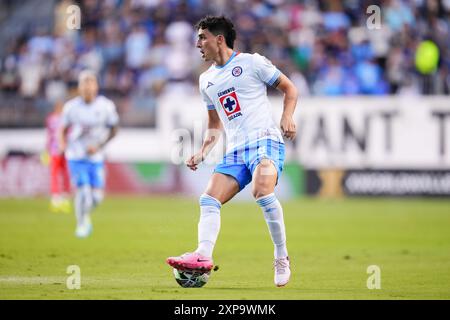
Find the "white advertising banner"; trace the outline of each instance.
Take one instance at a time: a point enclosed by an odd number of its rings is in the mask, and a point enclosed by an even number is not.
[[[450,99],[446,97],[442,98],[425,98],[421,97],[399,98],[366,98],[355,98],[315,99],[300,101],[297,117],[298,129],[298,143],[296,147],[296,154],[299,161],[307,168],[397,169],[401,168],[416,169],[450,169]]]

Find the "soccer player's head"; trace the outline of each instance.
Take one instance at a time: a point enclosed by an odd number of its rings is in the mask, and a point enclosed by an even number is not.
[[[236,33],[232,22],[224,16],[206,16],[197,23],[195,27],[198,32],[197,48],[199,48],[203,59],[208,62],[218,55],[220,51],[228,48],[233,49],[236,37]]]
[[[90,102],[94,100],[98,93],[98,83],[96,75],[93,71],[89,70],[84,70],[82,71],[81,71],[78,77],[78,88],[80,96],[87,102]]]

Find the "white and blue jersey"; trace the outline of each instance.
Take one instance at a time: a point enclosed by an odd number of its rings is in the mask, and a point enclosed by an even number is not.
[[[273,120],[270,103],[267,96],[267,85],[273,85],[282,73],[266,58],[256,53],[252,54],[234,52],[229,60],[222,66],[213,65],[200,76],[199,83],[200,91],[208,110],[216,110],[224,127],[226,135],[226,154],[222,162],[216,167],[215,171],[233,176],[238,182],[241,189],[250,182],[254,170],[263,158],[268,158],[274,163],[278,171],[278,177],[282,170],[284,161],[284,144],[281,132]]]
[[[64,106],[62,114],[62,126],[69,128],[65,155],[68,161],[70,174],[75,185],[79,186],[88,184],[96,188],[101,188],[104,184],[104,153],[102,149],[92,155],[88,155],[87,151],[90,146],[96,147],[105,140],[109,134],[110,128],[117,125],[119,120],[114,103],[110,100],[103,96],[98,96],[90,103],[86,103],[81,97],[77,97],[68,101]]]
[[[65,155],[68,160],[86,160],[96,162],[104,161],[104,153],[102,149],[92,155],[87,154],[88,147],[93,146],[97,146],[107,138],[110,128],[118,124],[119,119],[114,103],[110,100],[103,96],[97,96],[91,103],[87,103],[80,97],[76,97],[68,101],[64,106],[62,114],[62,126],[70,128],[67,139],[67,146]]]

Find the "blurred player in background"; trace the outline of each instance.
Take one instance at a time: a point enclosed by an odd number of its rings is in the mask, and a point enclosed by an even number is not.
[[[92,71],[84,70],[79,74],[78,83],[79,96],[68,101],[64,106],[62,117],[62,126],[60,138],[62,151],[64,151],[69,164],[69,169],[72,182],[76,188],[75,203],[75,211],[77,223],[75,235],[81,238],[89,236],[93,231],[90,215],[93,209],[102,201],[105,182],[104,157],[104,147],[117,133],[119,120],[114,103],[105,97],[98,94],[98,83],[96,75]]]
[[[50,173],[51,202],[50,207],[52,212],[56,212],[69,213],[71,209],[68,197],[70,193],[70,182],[68,173],[67,164],[64,154],[61,151],[59,145],[59,139],[58,135],[61,124],[61,113],[63,105],[62,101],[56,101],[53,112],[49,114],[46,120],[47,140],[46,149],[49,157]]]
[[[197,45],[204,60],[213,62],[210,68],[200,76],[199,82],[200,90],[208,110],[208,131],[200,151],[186,161],[187,166],[194,172],[212,149],[220,136],[220,129],[224,127],[227,138],[227,151],[222,163],[216,166],[205,192],[200,198],[200,220],[198,226],[198,247],[194,253],[186,253],[178,257],[169,257],[166,262],[173,267],[181,270],[210,271],[213,266],[212,253],[220,228],[220,207],[230,200],[249,183],[253,180],[252,193],[263,212],[274,246],[274,281],[277,286],[285,286],[291,277],[290,264],[286,243],[286,235],[282,208],[273,191],[283,168],[284,158],[284,144],[282,134],[287,138],[294,139],[296,131],[293,115],[297,102],[298,92],[293,83],[268,60],[259,54],[240,53],[233,50],[236,34],[232,22],[224,17],[206,17],[198,22],[196,26],[198,33]],[[266,84],[276,88],[284,94],[284,109],[280,123],[281,133],[273,120],[266,90]]]

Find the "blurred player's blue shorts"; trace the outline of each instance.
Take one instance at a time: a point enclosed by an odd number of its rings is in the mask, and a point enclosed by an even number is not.
[[[69,160],[68,162],[71,179],[73,184],[78,187],[89,185],[93,188],[104,188],[105,181],[105,177],[104,162],[94,162],[86,160]]]
[[[270,139],[264,139],[245,144],[226,154],[223,159],[222,162],[217,165],[214,172],[225,174],[234,177],[237,181],[241,190],[249,183],[251,182],[253,173],[257,166],[263,158],[271,160],[277,169],[277,183],[283,169],[285,156],[285,147],[283,142]]]

